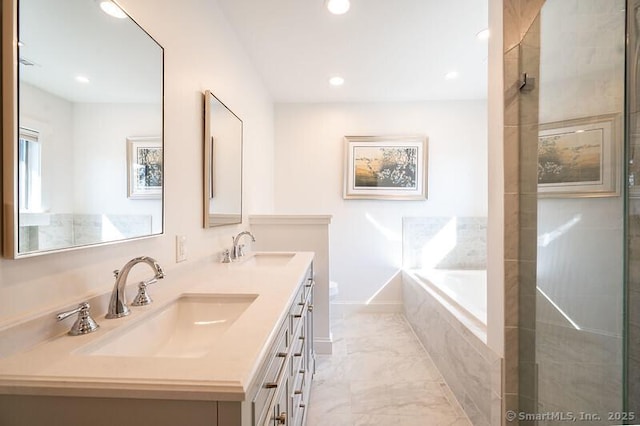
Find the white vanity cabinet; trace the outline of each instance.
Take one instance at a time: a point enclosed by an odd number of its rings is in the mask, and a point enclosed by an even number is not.
[[[306,409],[309,399],[309,394],[312,377],[315,371],[315,355],[313,349],[313,290],[314,286],[313,269],[311,265],[297,290],[287,316],[280,326],[276,339],[271,346],[259,374],[256,387],[253,392],[252,405],[253,425],[260,426],[290,425],[295,426],[304,425],[306,420]]]
[[[314,252],[297,252],[285,254],[272,254],[249,263],[207,265],[172,283],[169,276],[166,285],[155,290],[155,303],[122,319],[102,321],[100,331],[83,336],[55,336],[29,350],[0,358],[0,426],[14,426],[48,424],[52,418],[57,424],[111,426],[115,415],[121,426],[148,424],[163,426],[186,424],[193,426],[304,426],[312,378],[315,370],[313,343]],[[243,295],[249,295],[250,304],[228,329],[211,343],[213,350],[199,356],[169,357],[131,353],[106,355],[95,350],[113,342],[135,327],[158,325],[157,315],[186,295],[202,298],[214,295],[221,300],[234,300]],[[141,342],[129,340],[127,345],[135,345]],[[51,319],[46,315],[40,321]]]

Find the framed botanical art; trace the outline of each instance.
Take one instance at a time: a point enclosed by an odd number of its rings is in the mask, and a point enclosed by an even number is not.
[[[345,136],[345,165],[343,198],[348,199],[422,200],[427,198],[427,138],[422,136]]]
[[[543,124],[539,126],[538,138],[538,194],[542,197],[593,197],[614,196],[620,194],[620,187],[616,174],[620,156],[621,134],[618,113]]]
[[[161,198],[162,193],[163,175],[163,156],[161,142],[159,137],[137,137],[135,138],[127,138],[127,161],[128,183],[128,197],[132,199],[150,199]]]

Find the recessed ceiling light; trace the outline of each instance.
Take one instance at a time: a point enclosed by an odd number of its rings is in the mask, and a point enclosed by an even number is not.
[[[76,81],[77,81],[84,84],[87,84],[91,81],[85,76],[79,75],[75,77]]]
[[[476,38],[479,40],[486,40],[489,38],[490,34],[490,32],[488,28],[480,31],[476,34]]]
[[[100,4],[101,9],[110,16],[121,19],[127,18],[126,13],[117,5],[112,1],[101,1]]]
[[[344,84],[344,80],[342,77],[338,76],[334,76],[329,79],[329,84],[333,86],[340,86]]]
[[[350,7],[350,0],[328,0],[326,4],[329,11],[334,14],[339,15],[346,13]]]
[[[456,79],[459,75],[460,74],[456,71],[450,71],[445,75],[445,79],[447,80],[451,80]]]

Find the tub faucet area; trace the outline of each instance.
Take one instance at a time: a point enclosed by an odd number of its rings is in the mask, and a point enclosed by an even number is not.
[[[160,279],[164,278],[164,273],[162,269],[155,259],[145,256],[141,256],[128,261],[121,270],[113,271],[116,279],[109,304],[108,311],[106,315],[106,319],[119,318],[128,315],[130,311],[126,303],[125,296],[125,288],[128,275],[132,267],[139,263],[145,263],[151,267],[155,274],[152,280]]]

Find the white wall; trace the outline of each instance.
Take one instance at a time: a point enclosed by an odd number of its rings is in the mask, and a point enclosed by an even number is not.
[[[504,48],[503,38],[494,36],[503,33],[503,0],[489,0],[489,27],[492,35],[489,40],[488,73],[491,77],[488,82],[488,119],[490,124],[488,130],[488,185],[491,190],[488,194],[487,254],[487,345],[502,357],[504,353],[504,220],[504,189],[505,185],[504,174],[504,84],[503,66]]]
[[[162,112],[156,104],[114,104],[80,103],[73,106],[73,114],[74,168],[66,172],[73,173],[73,193],[75,202],[65,213],[70,212],[88,214],[102,213],[113,214],[139,214],[152,215],[153,232],[158,232],[161,224],[162,207],[160,200],[149,200],[129,199],[127,195],[127,137],[159,136],[162,128],[161,118]],[[95,179],[82,179],[81,176],[95,176]],[[136,116],[135,121],[128,118]]]
[[[202,230],[203,193],[202,175],[203,113],[203,91],[209,88],[245,122],[245,214],[272,211],[273,183],[273,103],[215,1],[206,0],[187,0],[179,2],[150,0],[120,0],[120,4],[165,48],[165,235],[155,238],[25,259],[0,261],[0,325],[37,311],[71,305],[93,294],[109,290],[113,286],[112,270],[120,267],[132,257],[142,255],[154,256],[168,273],[178,273],[179,267],[187,267],[199,260],[212,261],[212,254],[229,246],[231,236],[247,226],[231,226],[214,229]],[[175,237],[178,233],[187,237],[188,261],[179,265],[175,263]],[[140,275],[149,272],[140,267]]]
[[[339,283],[338,302],[364,303],[377,293],[402,265],[402,216],[487,216],[487,124],[486,101],[436,101],[431,102],[364,104],[277,104],[275,118],[276,139],[275,156],[275,211],[282,214],[332,214],[333,218],[330,227],[331,279]],[[420,134],[429,138],[428,201],[343,200],[342,196],[344,144],[344,135],[392,135],[396,134]]]

